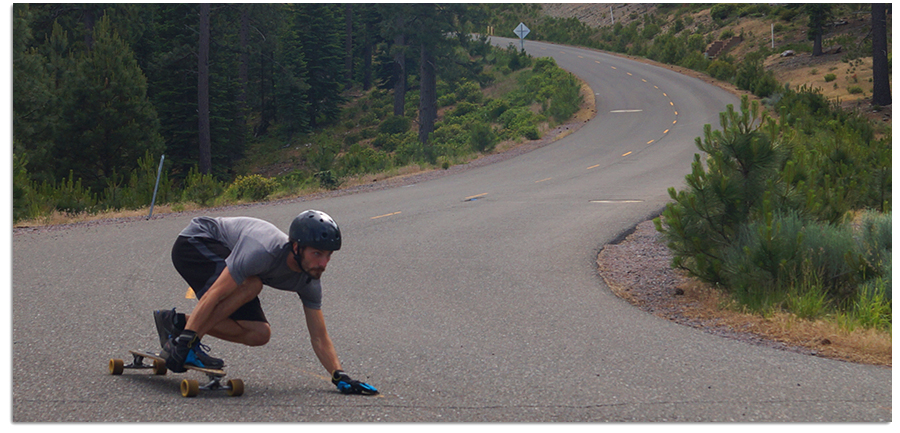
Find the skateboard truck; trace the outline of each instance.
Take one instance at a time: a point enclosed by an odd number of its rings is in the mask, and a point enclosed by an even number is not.
[[[222,390],[231,396],[239,396],[243,394],[244,390],[243,382],[239,379],[230,379],[223,383],[222,379],[225,375],[224,370],[204,368],[189,365],[185,368],[203,373],[207,376],[209,382],[201,386],[198,380],[190,379],[183,379],[180,385],[181,394],[185,397],[196,397],[201,390],[207,391],[212,390]],[[127,364],[121,359],[109,359],[109,370],[111,375],[121,375],[125,369],[152,369],[155,375],[164,375],[168,372],[164,359],[155,354],[136,351],[130,351],[133,357],[132,363]],[[152,364],[145,364],[145,357],[153,360]]]

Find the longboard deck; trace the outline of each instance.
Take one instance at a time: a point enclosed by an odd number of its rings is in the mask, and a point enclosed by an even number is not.
[[[180,386],[182,397],[196,397],[200,391],[217,390],[226,391],[228,395],[236,397],[242,395],[244,391],[244,383],[239,379],[230,379],[223,383],[222,379],[226,374],[223,369],[212,369],[186,365],[186,369],[200,372],[206,375],[209,380],[208,384],[202,385],[196,380],[190,379],[183,379]],[[126,364],[122,359],[111,359],[109,363],[109,372],[113,375],[121,375],[125,369],[152,369],[155,375],[165,375],[167,371],[164,359],[157,353],[146,351],[129,350],[134,359],[132,363]],[[145,359],[153,360],[152,364],[144,364]]]
[[[225,376],[226,372],[222,369],[216,369],[206,368],[189,365],[185,365],[185,369],[196,371],[210,375],[221,377]],[[165,359],[161,357],[158,353],[149,352],[133,350],[129,350],[130,353],[135,356],[152,359],[165,365]]]

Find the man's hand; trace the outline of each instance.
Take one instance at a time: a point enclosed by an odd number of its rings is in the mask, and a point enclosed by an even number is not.
[[[378,390],[372,386],[366,383],[351,379],[350,376],[341,370],[335,370],[332,376],[332,382],[343,394],[352,394],[373,395],[378,394]]]

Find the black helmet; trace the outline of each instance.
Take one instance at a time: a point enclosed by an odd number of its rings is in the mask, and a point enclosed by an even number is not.
[[[295,217],[290,226],[289,233],[289,237],[291,242],[297,241],[300,247],[309,246],[322,250],[331,251],[338,251],[341,247],[341,233],[339,228],[332,218],[324,212],[313,210],[307,210]]]

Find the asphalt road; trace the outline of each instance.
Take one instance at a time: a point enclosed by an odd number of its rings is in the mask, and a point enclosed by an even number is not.
[[[169,259],[171,244],[192,215],[172,215],[146,220],[13,235],[12,352],[12,420],[19,421],[420,421],[891,421],[891,370],[824,359],[745,344],[678,325],[637,310],[610,293],[596,273],[595,256],[603,244],[659,211],[667,200],[666,188],[683,183],[704,124],[718,125],[718,114],[737,98],[703,82],[663,69],[592,51],[528,41],[525,48],[536,56],[548,56],[589,83],[597,97],[597,116],[578,131],[548,146],[503,162],[404,187],[318,200],[214,211],[216,216],[247,215],[266,219],[286,230],[292,217],[308,207],[326,211],[340,223],[346,241],[323,277],[325,317],[346,371],[383,391],[378,397],[344,396],[335,391],[311,350],[298,298],[288,293],[264,288],[262,302],[275,332],[265,347],[249,348],[206,338],[214,354],[227,359],[229,376],[244,379],[248,391],[240,399],[209,393],[190,400],[178,396],[179,374],[156,378],[144,373],[108,376],[107,361],[134,348],[156,348],[151,310],[175,307],[188,312],[194,304]]]

